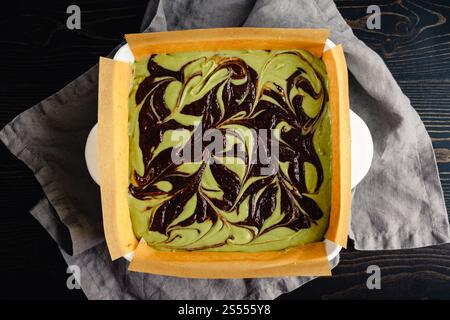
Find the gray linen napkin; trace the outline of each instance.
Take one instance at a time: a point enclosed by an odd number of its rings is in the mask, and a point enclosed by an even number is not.
[[[350,235],[358,249],[389,249],[410,248],[450,242],[448,221],[431,141],[419,117],[403,94],[379,56],[355,37],[331,0],[308,1],[281,0],[163,1],[149,2],[141,28],[146,32],[181,29],[240,26],[267,27],[327,27],[331,29],[331,40],[343,44],[350,73],[350,92],[351,108],[366,121],[374,137],[375,151],[371,171],[354,192]],[[103,238],[98,187],[91,181],[84,162],[84,144],[90,129],[96,121],[97,103],[97,68],[94,67],[59,92],[18,116],[0,132],[0,138],[14,154],[31,168],[45,191],[47,198],[38,203],[31,211],[60,246],[67,263],[79,265],[81,272],[81,286],[89,299],[270,299],[310,281],[313,277],[289,277],[266,279],[207,280],[199,279],[186,279],[127,272],[128,264],[123,258],[111,263]],[[332,263],[333,268],[338,262],[336,258]]]

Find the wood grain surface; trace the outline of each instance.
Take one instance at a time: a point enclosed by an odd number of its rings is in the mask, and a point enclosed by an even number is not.
[[[110,1],[104,0],[60,1],[54,0],[43,3],[39,1],[16,1],[0,10],[0,128],[16,116],[44,98],[54,93],[97,62],[99,55],[105,55],[122,41],[123,33],[138,32],[146,4],[146,0]],[[359,38],[381,55],[401,87],[423,120],[433,140],[447,206],[450,201],[450,1],[403,1],[352,1],[336,1],[338,8]],[[29,211],[44,194],[29,169],[0,144],[0,298],[69,299],[85,299],[81,290],[68,290],[66,286],[66,266],[55,244],[41,226],[30,216]],[[332,278],[317,279],[289,294],[283,295],[281,299],[429,299],[433,298],[450,299],[450,244],[432,247],[406,250],[357,252],[351,247],[341,253],[341,261]],[[82,29],[71,31],[66,28],[66,9],[69,4],[78,4],[82,12]],[[368,30],[366,26],[368,5],[379,5],[381,10],[381,30]],[[375,264],[381,268],[381,290],[368,290],[366,284],[368,276],[367,267]]]

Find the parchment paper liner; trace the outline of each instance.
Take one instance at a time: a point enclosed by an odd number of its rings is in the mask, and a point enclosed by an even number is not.
[[[160,252],[147,245],[144,240],[138,242],[133,233],[128,205],[128,96],[132,75],[132,68],[129,64],[100,57],[99,86],[99,116],[100,180],[104,229],[108,247],[113,260],[134,251],[134,256],[128,270],[174,276],[197,278],[248,278],[297,275],[331,275],[324,243],[319,242],[278,251],[255,253],[227,252]],[[329,227],[324,238],[346,247],[350,209],[350,133],[347,68],[341,45],[323,52],[324,45],[329,33],[327,29],[278,29],[256,28],[228,28],[136,34],[130,34],[125,36],[136,60],[152,54],[185,51],[198,51],[234,49],[306,49],[318,56],[322,56],[327,68],[330,87],[329,92],[332,120],[332,200]]]

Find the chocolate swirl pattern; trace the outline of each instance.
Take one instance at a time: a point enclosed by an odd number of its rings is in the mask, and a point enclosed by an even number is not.
[[[324,65],[320,59],[303,50],[264,51],[242,51],[200,52],[155,55],[135,63],[135,70],[129,105],[130,168],[129,202],[134,231],[138,238],[144,237],[147,243],[161,250],[269,251],[321,240],[327,227],[330,207],[330,174],[331,170],[330,129],[330,115],[327,92],[327,79]],[[273,138],[279,147],[278,154],[273,153],[277,167],[268,174],[262,174],[261,169],[266,166],[257,159],[256,145],[268,154]],[[204,135],[211,128],[222,134],[221,148],[210,149]],[[195,161],[172,161],[173,154],[182,155],[197,146],[201,148]],[[274,134],[268,136],[267,144],[259,144],[259,129],[271,129]]]

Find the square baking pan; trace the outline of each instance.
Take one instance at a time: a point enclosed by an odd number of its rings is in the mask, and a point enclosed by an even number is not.
[[[327,44],[328,30],[321,29],[226,28],[138,34],[131,34],[125,36],[134,59],[138,60],[152,54],[182,52],[251,49],[273,50],[278,49],[305,49],[324,60],[327,69],[331,115],[331,153],[332,163],[331,186],[331,209],[328,229],[325,235],[325,241],[312,243],[277,251],[251,253],[241,252],[185,251],[163,252],[153,249],[143,240],[139,242],[133,233],[128,204],[128,95],[132,78],[133,69],[131,63],[101,58],[99,76],[99,139],[100,181],[104,229],[107,243],[112,260],[134,254],[128,270],[183,277],[200,278],[244,278],[303,275],[331,275],[327,257],[326,243],[338,253],[339,247],[346,247],[350,209],[350,133],[347,70],[341,45]]]

